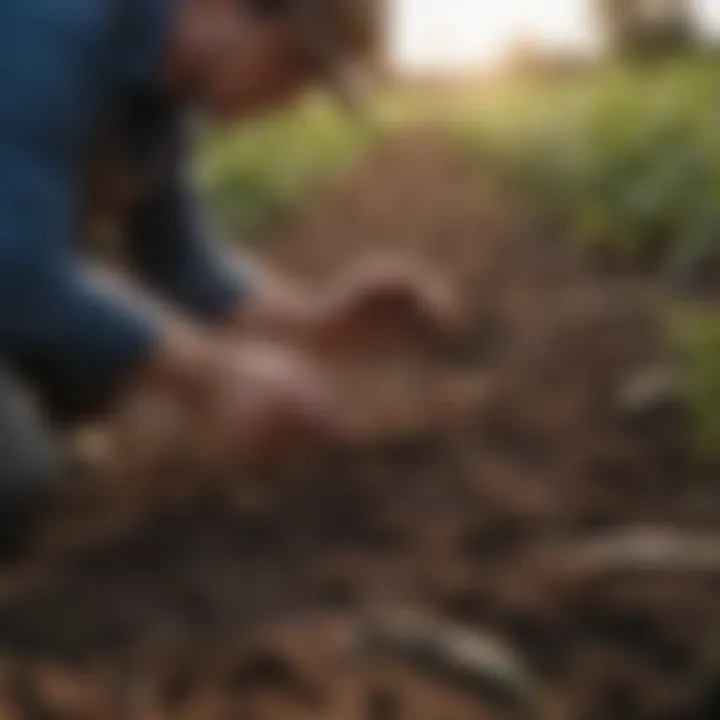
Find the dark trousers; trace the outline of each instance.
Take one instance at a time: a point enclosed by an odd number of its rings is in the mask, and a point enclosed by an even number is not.
[[[59,452],[49,421],[19,376],[0,362],[0,555],[12,554],[23,543],[38,517],[48,506],[60,486],[63,470]]]

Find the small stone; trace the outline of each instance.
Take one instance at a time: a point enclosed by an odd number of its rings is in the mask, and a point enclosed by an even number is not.
[[[425,670],[446,678],[457,680],[463,684],[493,691],[515,702],[526,703],[531,693],[531,682],[529,673],[522,658],[504,641],[473,627],[435,620],[431,618],[424,619],[400,615],[372,619],[360,629],[360,651],[370,655],[386,654],[399,656],[417,664]]]
[[[629,416],[637,416],[649,414],[666,408],[675,407],[679,404],[680,398],[679,384],[676,372],[667,366],[651,366],[637,372],[626,380],[621,386],[618,393],[617,404],[619,410]]]

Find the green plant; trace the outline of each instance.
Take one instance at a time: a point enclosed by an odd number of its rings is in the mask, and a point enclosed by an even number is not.
[[[218,213],[235,233],[250,230],[271,219],[294,209],[319,187],[351,166],[366,152],[371,140],[370,134],[361,125],[354,123],[329,104],[313,98],[297,109],[252,122],[228,132],[210,134],[204,140],[198,169],[201,184]]]
[[[693,423],[697,454],[701,461],[714,465],[720,464],[720,362],[720,309],[714,308],[684,307],[674,310],[671,316],[670,335],[678,352],[683,371],[683,393]]]

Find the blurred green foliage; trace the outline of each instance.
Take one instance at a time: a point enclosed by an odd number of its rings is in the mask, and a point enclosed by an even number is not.
[[[697,456],[702,463],[714,467],[720,462],[720,368],[720,308],[689,306],[679,306],[671,312],[670,335],[679,351],[680,361],[684,369],[682,390],[693,422]]]
[[[199,161],[199,173],[201,184],[220,216],[234,232],[252,230],[264,223],[294,209],[320,186],[347,170],[366,154],[372,136],[365,127],[352,121],[326,102],[313,98],[294,110],[250,122],[235,131],[209,133],[204,139]]]
[[[353,166],[381,139],[414,120],[433,121],[444,125],[466,151],[476,157],[481,170],[509,183],[536,204],[564,215],[582,244],[598,247],[630,261],[658,260],[671,271],[681,275],[720,257],[720,62],[694,59],[636,67],[620,66],[592,69],[574,79],[488,84],[435,95],[400,91],[380,99],[372,111],[372,123],[355,123],[327,102],[314,97],[293,111],[243,125],[240,129],[208,136],[201,156],[200,177],[219,213],[236,231],[251,228],[297,206],[318,189]]]
[[[296,107],[245,123],[236,128],[206,132],[202,137],[197,169],[201,187],[227,227],[237,235],[253,230],[299,208],[319,191],[352,169],[376,147],[411,122],[425,116],[433,103],[430,99],[408,101],[404,95],[393,93],[380,98],[361,116],[350,116],[325,96],[313,95]]]
[[[476,151],[486,167],[494,167],[538,202],[565,215],[581,243],[606,249],[618,257],[633,261],[656,259],[674,273],[683,274],[720,256],[720,67],[715,61],[694,61],[671,62],[662,66],[605,69],[567,84],[509,90],[488,109],[481,110],[478,122],[467,122],[465,111],[454,116],[466,148]]]

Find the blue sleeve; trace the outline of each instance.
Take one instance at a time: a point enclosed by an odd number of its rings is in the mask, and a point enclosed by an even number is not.
[[[227,317],[249,294],[248,279],[227,245],[213,236],[206,223],[185,167],[182,137],[175,129],[169,156],[159,182],[137,208],[130,222],[128,232],[129,254],[136,270],[147,283],[193,316],[204,322],[218,322]]]
[[[24,152],[12,156],[0,152],[0,349],[14,359],[51,369],[52,377],[47,379],[63,394],[77,393],[98,398],[109,394],[152,350],[156,336],[155,322],[146,312],[117,297],[93,278],[76,255],[73,235],[77,225],[74,217],[75,203],[72,179],[39,157]]]
[[[48,0],[27,0],[17,3],[5,3],[0,10],[0,69],[4,81],[0,103],[0,354],[52,370],[52,384],[67,394],[106,395],[154,348],[158,324],[146,311],[114,296],[91,278],[75,248],[79,229],[78,164],[88,120],[93,115],[94,49],[98,43],[101,3],[59,3]]]

